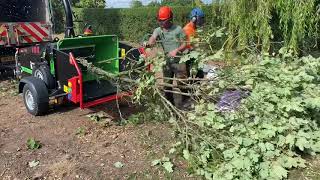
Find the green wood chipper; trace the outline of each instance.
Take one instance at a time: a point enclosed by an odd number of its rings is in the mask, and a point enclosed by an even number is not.
[[[122,71],[126,71],[129,60],[138,60],[144,49],[135,49],[128,45],[119,42],[118,37],[114,35],[86,36],[75,36],[73,29],[73,22],[71,8],[69,0],[63,0],[66,14],[66,25],[65,38],[63,40],[55,39],[51,42],[43,44],[38,48],[30,47],[23,47],[17,48],[16,57],[16,63],[21,79],[19,85],[19,91],[22,95],[27,111],[33,115],[43,115],[48,111],[51,104],[58,104],[67,101],[77,104],[82,108],[86,108],[117,99],[130,94],[130,92],[118,92],[117,85],[110,81],[102,78],[88,71],[88,68],[79,62],[79,58],[86,59],[87,62],[101,69],[106,72],[116,75]],[[131,50],[127,53],[130,48]]]

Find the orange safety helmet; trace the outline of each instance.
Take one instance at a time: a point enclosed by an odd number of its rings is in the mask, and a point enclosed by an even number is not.
[[[164,6],[160,8],[158,12],[157,19],[160,21],[168,20],[173,18],[173,17],[172,9],[171,8],[167,6]]]

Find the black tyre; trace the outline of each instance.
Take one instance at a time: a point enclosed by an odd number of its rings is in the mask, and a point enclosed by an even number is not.
[[[49,108],[49,98],[47,94],[44,94],[46,95],[39,93],[42,91],[38,88],[44,88],[42,87],[38,87],[35,85],[25,84],[25,86],[23,88],[23,98],[25,106],[26,107],[28,112],[33,115],[36,116],[42,115],[46,113],[48,113],[47,112]]]
[[[55,87],[55,82],[54,78],[50,72],[50,70],[48,66],[46,65],[43,65],[39,66],[40,67],[34,69],[33,72],[33,76],[42,80],[46,85],[48,89],[54,89]]]

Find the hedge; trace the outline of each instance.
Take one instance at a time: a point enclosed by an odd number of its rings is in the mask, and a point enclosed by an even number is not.
[[[119,36],[121,40],[134,41],[136,42],[141,40],[147,33],[152,33],[153,29],[157,27],[156,14],[158,8],[150,7],[141,7],[143,8],[117,9],[93,9],[95,8],[85,9],[75,8],[74,11],[76,21],[81,21],[79,22],[75,22],[76,33],[82,33],[85,23],[88,23],[92,25],[95,34],[114,34]],[[188,16],[192,8],[193,7],[173,7],[174,19],[175,24],[182,26],[188,22]],[[220,24],[221,18],[217,14],[218,8],[214,6],[203,7],[206,15],[206,21],[211,24]],[[63,21],[56,21],[57,24]]]

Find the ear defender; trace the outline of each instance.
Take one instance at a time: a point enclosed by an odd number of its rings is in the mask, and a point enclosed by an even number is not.
[[[195,23],[197,20],[197,18],[195,16],[191,18],[191,21]]]

